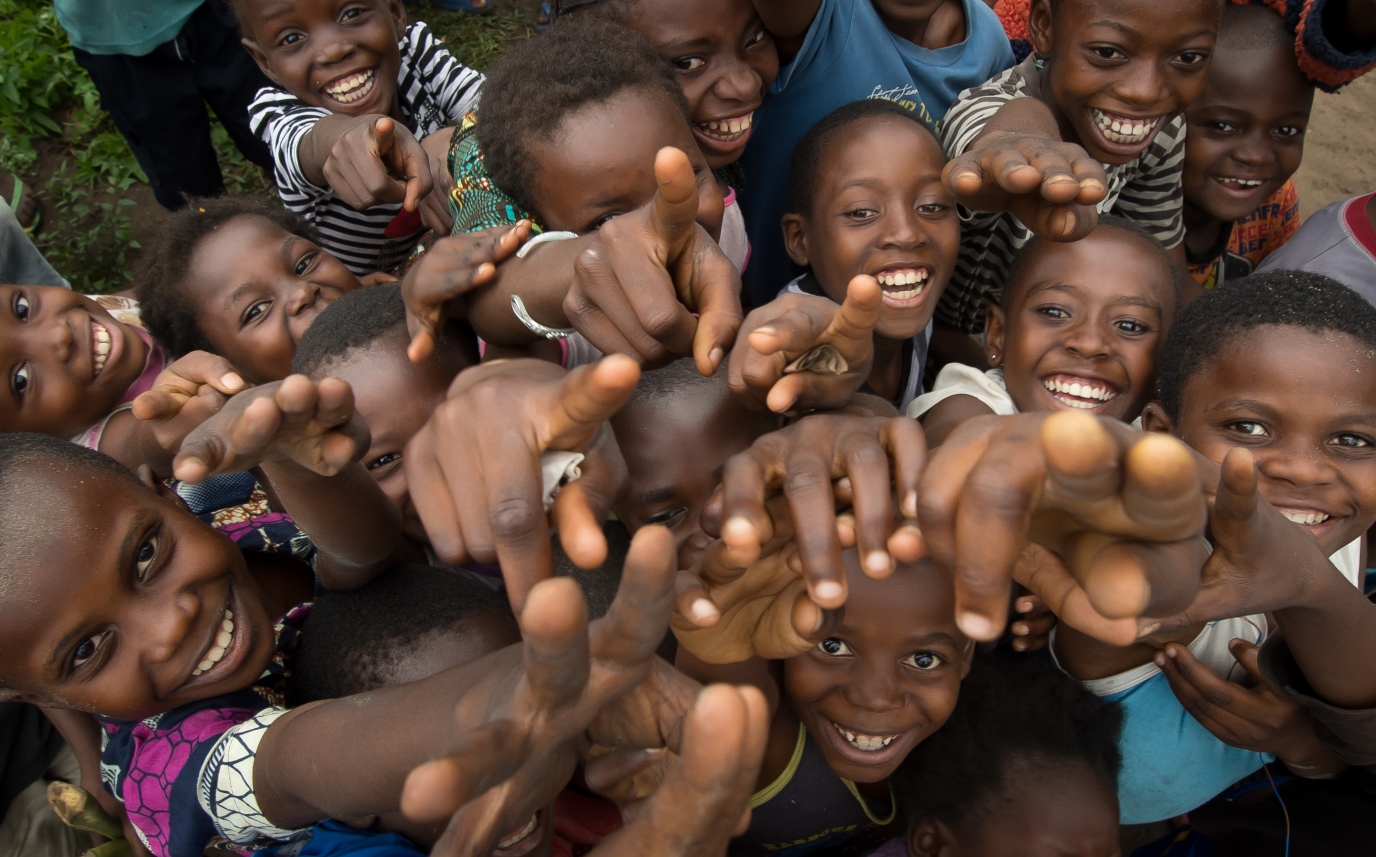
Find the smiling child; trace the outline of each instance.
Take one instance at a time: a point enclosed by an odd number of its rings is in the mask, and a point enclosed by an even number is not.
[[[888,101],[871,99],[846,105],[820,121],[797,145],[790,168],[790,212],[782,220],[784,240],[792,260],[810,271],[786,286],[784,290],[821,295],[841,304],[851,279],[862,274],[874,277],[883,291],[879,320],[874,333],[875,358],[866,389],[904,409],[921,392],[932,314],[952,272],[958,248],[959,226],[953,197],[940,178],[946,160],[934,135],[910,112]]]
[[[1184,263],[1183,251],[1176,250],[1184,238],[1182,174],[1185,150],[1185,124],[1181,113],[1202,93],[1223,6],[1222,0],[1177,0],[1165,3],[1143,3],[1130,0],[1036,0],[1030,22],[1036,54],[987,83],[963,93],[943,122],[942,137],[948,157],[963,153],[977,141],[998,109],[1016,98],[1037,98],[1050,108],[1061,140],[1079,145],[1105,168],[1109,184],[1097,212],[1117,214],[1141,225]],[[1018,250],[1030,240],[1032,232],[1010,212],[965,212],[959,263],[937,312],[940,323],[972,334],[982,330],[985,306],[997,300]]]
[[[1000,304],[990,305],[986,318],[985,353],[992,368],[986,372],[954,362],[943,368],[932,391],[914,400],[907,413],[922,420],[930,444],[938,445],[963,421],[978,415],[1078,409],[1132,423],[1155,394],[1156,370],[1165,338],[1180,300],[1180,273],[1155,239],[1130,221],[1106,215],[1091,234],[1076,242],[1060,243],[1037,237],[1020,252]]]
[[[1299,199],[1291,177],[1300,164],[1315,89],[1296,64],[1292,38],[1279,15],[1265,7],[1231,5],[1225,10],[1215,54],[1203,93],[1186,111],[1187,138],[1183,178],[1186,255],[1194,280],[1207,289],[1251,273],[1255,266],[1289,239],[1299,229]]]

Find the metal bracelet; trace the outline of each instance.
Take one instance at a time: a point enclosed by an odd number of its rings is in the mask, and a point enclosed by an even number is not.
[[[521,323],[532,332],[546,339],[552,340],[569,338],[577,331],[571,328],[555,328],[544,325],[535,320],[529,313],[522,300],[518,295],[512,294],[511,299],[511,307],[514,314]]]

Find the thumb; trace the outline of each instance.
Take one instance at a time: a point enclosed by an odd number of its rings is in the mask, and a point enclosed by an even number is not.
[[[1244,536],[1246,528],[1256,513],[1259,495],[1258,486],[1259,480],[1254,458],[1249,450],[1234,447],[1226,456],[1220,468],[1219,482],[1211,517],[1210,530],[1215,541],[1227,547],[1236,547],[1236,542]]]
[[[650,209],[651,226],[664,248],[666,265],[671,264],[689,243],[689,238],[693,235],[698,204],[696,178],[687,155],[677,148],[665,147],[657,152],[654,168],[658,187]]]
[[[1235,659],[1248,673],[1258,683],[1258,687],[1268,687],[1269,683],[1261,674],[1259,666],[1259,646],[1241,638],[1232,640],[1229,644],[1229,649]]]
[[[867,275],[858,275],[849,282],[845,298],[836,317],[831,326],[832,342],[842,346],[839,350],[849,359],[861,356],[856,350],[868,350],[872,341],[873,330],[879,319],[883,292],[876,279]],[[835,343],[835,336],[846,341]]]
[[[569,374],[559,386],[559,406],[554,409],[546,428],[545,449],[559,442],[581,444],[592,435],[596,428],[622,407],[634,391],[640,375],[639,365],[627,355],[612,354],[587,367],[583,367]]]
[[[393,134],[396,123],[389,117],[383,116],[374,121],[370,130],[370,134],[374,141],[375,149],[379,155],[389,151],[395,142]]]

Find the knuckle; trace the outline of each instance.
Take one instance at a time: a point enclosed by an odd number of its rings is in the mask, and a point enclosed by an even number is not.
[[[825,490],[829,490],[830,480],[825,472],[820,468],[809,466],[790,468],[784,477],[784,489],[787,494],[807,494],[818,493]]]
[[[523,497],[513,497],[500,500],[494,504],[489,514],[490,524],[494,537],[500,540],[512,540],[530,535],[544,526],[545,518],[542,506],[532,499]]]
[[[678,325],[677,315],[671,311],[665,310],[655,310],[644,319],[643,324],[647,333],[656,340],[662,340],[676,333]]]

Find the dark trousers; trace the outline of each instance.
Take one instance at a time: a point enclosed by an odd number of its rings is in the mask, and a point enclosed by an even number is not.
[[[189,19],[177,37],[144,56],[97,55],[73,48],[76,61],[87,71],[100,94],[102,104],[130,146],[153,187],[157,201],[171,211],[184,206],[184,195],[209,196],[224,192],[223,180],[212,144],[207,102],[225,127],[239,150],[252,162],[270,171],[272,162],[269,146],[250,132],[247,109],[259,88],[270,84],[240,42],[235,19],[223,0],[207,0]]]

